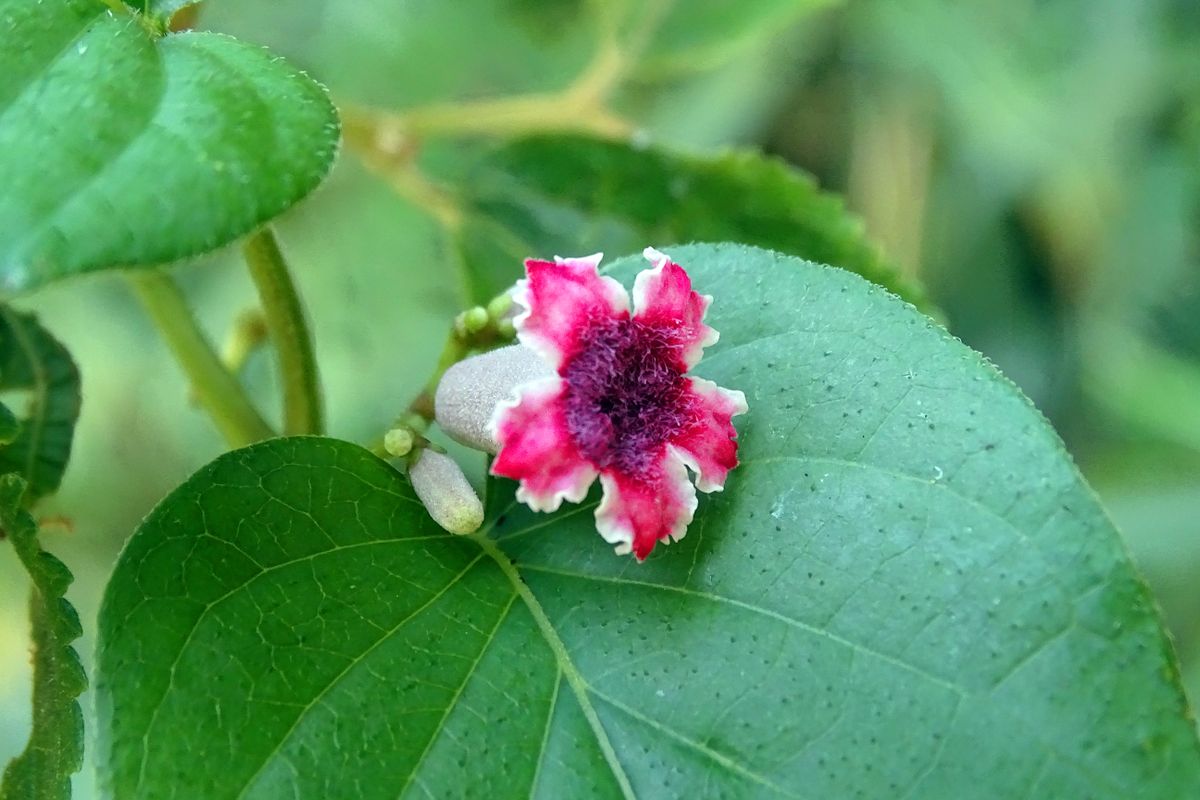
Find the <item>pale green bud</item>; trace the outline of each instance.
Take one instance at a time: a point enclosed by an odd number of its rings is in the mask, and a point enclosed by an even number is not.
[[[497,296],[490,301],[486,309],[487,313],[492,320],[499,321],[511,316],[509,313],[514,304],[510,293],[506,292]]]
[[[426,449],[421,451],[410,466],[408,474],[415,492],[435,522],[447,531],[457,534],[468,534],[478,530],[483,521],[484,512],[482,503],[456,461],[447,455]]]
[[[402,457],[407,455],[411,452],[414,441],[413,432],[407,428],[396,428],[390,430],[385,434],[384,441],[384,448],[391,456],[398,457]]]
[[[483,330],[490,322],[487,310],[480,306],[475,306],[461,313],[456,319],[455,323],[457,332],[460,337],[470,336]]]

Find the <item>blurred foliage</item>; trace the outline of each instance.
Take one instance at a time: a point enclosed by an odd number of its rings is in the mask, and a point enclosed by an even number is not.
[[[674,29],[659,48],[660,20],[689,22],[667,3],[638,4],[642,18],[622,16],[626,4],[560,0],[466,0],[454,3],[303,0],[287,4],[208,0],[196,25],[269,45],[326,82],[337,101],[395,110],[425,108],[425,125],[438,125],[437,104],[450,99],[484,103],[518,93],[560,93],[585,71],[599,85],[621,72],[610,105],[645,141],[700,151],[722,145],[758,146],[816,174],[823,190],[842,192],[892,259],[924,284],[954,333],[998,363],[1050,417],[1122,528],[1172,627],[1192,698],[1200,693],[1200,372],[1200,6],[1192,0],[853,0],[843,4],[784,2],[746,4],[745,15],[695,14],[701,29]],[[464,300],[454,247],[437,214],[437,186],[385,182],[347,152],[322,190],[279,223],[309,308],[325,380],[332,434],[367,441],[402,406],[435,361],[441,331]],[[222,448],[206,419],[186,407],[183,381],[118,281],[94,278],[42,290],[29,303],[82,364],[87,395],[71,469],[51,506],[77,516],[74,532],[42,535],[79,577],[71,596],[89,621],[119,546],[154,503]],[[217,336],[252,301],[252,286],[234,256],[220,253],[179,272],[205,326]],[[4,660],[0,749],[19,751],[29,725],[22,660]],[[470,133],[453,141],[427,143],[418,158],[437,180],[458,181],[488,143]],[[24,635],[23,595],[1,582],[0,646],[16,647]],[[262,356],[251,359],[245,374],[258,399],[270,402],[272,376]],[[611,124],[565,105],[551,122],[561,131]]]

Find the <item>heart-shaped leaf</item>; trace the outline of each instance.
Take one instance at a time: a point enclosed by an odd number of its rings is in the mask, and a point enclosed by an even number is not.
[[[32,3],[25,0],[0,0],[0,39],[22,45],[0,49],[0,163],[4,189],[0,197],[0,285],[10,291],[27,290],[55,279],[108,267],[155,264],[192,256],[228,243],[290,207],[318,184],[332,164],[338,140],[336,112],[320,86],[265,50],[212,33],[186,33],[155,38],[131,17],[116,17],[95,0]]]
[[[709,320],[723,334],[697,372],[748,394],[750,413],[738,418],[743,460],[722,494],[704,498],[688,536],[641,564],[614,555],[594,531],[591,501],[542,516],[513,504],[510,483],[491,485],[487,536],[455,537],[438,532],[398,473],[354,444],[311,438],[273,440],[220,457],[165,500],[134,535],[118,563],[101,612],[98,681],[100,759],[106,783],[117,797],[684,797],[1188,797],[1200,786],[1200,752],[1177,680],[1175,661],[1152,605],[1112,527],[1050,428],[1019,392],[983,360],[908,306],[849,273],[746,247],[697,245],[670,250],[714,301]],[[611,271],[627,285],[642,264],[624,260]]]
[[[925,300],[920,288],[882,260],[878,248],[866,239],[861,221],[847,212],[840,198],[820,191],[811,177],[779,160],[748,151],[727,153],[714,157],[686,155],[655,147],[638,146],[581,136],[537,136],[512,142],[488,154],[465,178],[462,188],[471,213],[464,222],[457,241],[478,302],[485,302],[518,279],[522,259],[530,256],[575,255],[596,251],[625,252],[652,244],[692,239],[742,241],[852,270],[921,306]]]
[[[27,406],[14,436],[9,441],[0,441],[0,474],[15,472],[28,482],[26,501],[31,502],[58,489],[70,456],[74,430],[81,406],[80,375],[68,351],[31,316],[0,303],[0,392],[28,392]],[[5,407],[4,414],[12,414]]]

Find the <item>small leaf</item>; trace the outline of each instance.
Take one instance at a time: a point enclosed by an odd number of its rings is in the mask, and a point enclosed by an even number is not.
[[[0,304],[0,392],[27,391],[29,395],[28,405],[15,437],[0,445],[0,474],[15,472],[28,482],[26,498],[30,503],[57,490],[70,457],[74,429],[81,405],[80,378],[78,371],[66,348],[38,324],[35,317]]]
[[[681,155],[666,150],[575,136],[540,136],[513,142],[491,153],[463,182],[463,191],[473,212],[460,231],[459,248],[473,281],[474,301],[483,302],[509,287],[520,275],[522,259],[532,256],[573,255],[596,251],[630,252],[647,245],[695,240],[738,240],[852,270],[921,306],[925,299],[920,289],[883,261],[877,248],[866,239],[861,222],[847,212],[840,198],[820,191],[810,177],[777,159],[750,152],[733,152],[714,157]]]
[[[264,50],[214,33],[182,33],[157,39],[130,18],[116,18],[95,0],[31,3],[24,0],[0,0],[0,39],[23,43],[0,51],[0,148],[5,188],[0,200],[0,284],[9,291],[24,291],[59,278],[110,267],[157,264],[197,255],[232,241],[290,207],[319,184],[333,161],[339,135],[335,111],[321,86]]]
[[[0,475],[0,523],[33,580],[30,608],[33,637],[33,727],[26,750],[7,765],[0,786],[0,800],[65,800],[70,797],[70,776],[80,769],[83,752],[83,721],[77,697],[86,689],[87,680],[77,654],[70,644],[81,635],[81,627],[75,610],[63,596],[72,578],[65,565],[39,547],[35,521],[24,508],[25,481],[15,475]]]
[[[197,473],[150,514],[121,555],[101,611],[97,685],[101,774],[115,797],[275,798],[280,797],[920,797],[1183,798],[1200,786],[1200,750],[1178,683],[1176,663],[1153,606],[1114,530],[1054,434],[1025,398],[980,357],[896,298],[845,272],[742,246],[693,245],[670,251],[714,300],[709,319],[722,335],[697,370],[706,377],[746,392],[751,411],[739,420],[742,462],[721,494],[703,497],[689,535],[641,564],[616,556],[594,531],[595,497],[546,516],[513,503],[511,482],[494,481],[489,492],[490,538],[442,535],[397,472],[355,445],[316,438],[277,439],[227,454]],[[610,270],[627,286],[645,263],[637,257]]]

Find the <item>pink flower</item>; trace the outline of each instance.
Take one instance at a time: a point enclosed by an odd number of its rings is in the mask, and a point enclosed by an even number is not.
[[[631,552],[643,561],[658,542],[682,539],[697,507],[696,491],[721,491],[729,471],[737,465],[737,435],[730,418],[747,410],[744,394],[686,374],[699,361],[704,347],[717,342],[717,332],[702,322],[711,298],[694,292],[685,269],[650,247],[643,254],[654,266],[636,276],[632,316],[628,294],[616,280],[597,274],[601,256],[525,262],[528,279],[519,282],[513,296],[526,310],[513,321],[521,342],[542,356],[558,375],[522,384],[515,400],[498,404],[490,429],[500,448],[491,473],[520,481],[516,497],[536,511],[555,511],[565,499],[579,503],[599,476],[604,496],[595,514],[599,533],[622,554]],[[696,487],[689,481],[685,465],[696,474]]]

